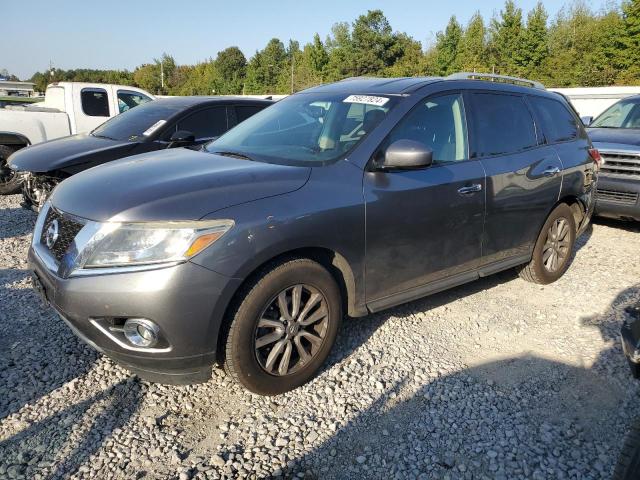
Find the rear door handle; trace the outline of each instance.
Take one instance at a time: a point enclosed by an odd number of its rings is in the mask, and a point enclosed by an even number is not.
[[[462,187],[458,189],[458,193],[461,195],[469,195],[473,194],[482,190],[482,185],[480,184],[473,184],[473,185]]]
[[[543,171],[543,175],[549,177],[555,176],[556,174],[560,173],[560,168],[556,167],[550,167]]]

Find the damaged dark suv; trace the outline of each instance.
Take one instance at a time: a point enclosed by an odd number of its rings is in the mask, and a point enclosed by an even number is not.
[[[231,376],[252,392],[275,395],[306,383],[320,368],[330,352],[344,314],[362,316],[510,268],[517,268],[526,280],[545,284],[557,280],[568,269],[576,238],[587,225],[593,210],[598,158],[577,116],[565,99],[528,80],[469,74],[445,78],[351,79],[297,93],[256,114],[201,150],[173,149],[123,159],[75,175],[58,186],[39,215],[29,255],[35,285],[80,338],[149,380],[174,383],[207,381],[213,364],[222,363]]]
[[[168,148],[183,147],[195,147],[221,135],[245,119],[270,105],[271,101],[252,98],[195,96],[165,98],[146,103],[112,118],[88,134],[73,135],[34,145],[17,151],[8,160],[9,167],[22,177],[23,207],[38,211],[56,186],[65,179],[89,168],[122,158]]]

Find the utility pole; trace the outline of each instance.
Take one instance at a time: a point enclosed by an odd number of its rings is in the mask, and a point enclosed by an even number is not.
[[[294,64],[295,56],[293,51],[292,50],[291,59],[291,92],[289,93],[293,94],[294,92]]]
[[[164,75],[163,64],[163,60],[162,58],[160,63],[161,79],[161,87],[164,94]]]

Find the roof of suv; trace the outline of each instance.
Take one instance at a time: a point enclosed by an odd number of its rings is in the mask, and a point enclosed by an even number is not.
[[[442,78],[436,77],[412,77],[390,78],[360,77],[355,77],[339,81],[334,83],[326,84],[304,90],[305,93],[333,93],[356,94],[368,93],[389,94],[403,94],[410,93],[428,84],[442,80]]]
[[[435,77],[411,77],[391,78],[355,77],[333,83],[321,85],[304,90],[300,93],[315,93],[356,94],[372,94],[403,95],[410,94],[429,84],[441,82],[456,82],[463,88],[480,88],[485,87],[491,90],[501,90],[511,92],[534,94],[558,98],[559,95],[543,88],[539,88],[500,81],[492,81],[483,79]]]

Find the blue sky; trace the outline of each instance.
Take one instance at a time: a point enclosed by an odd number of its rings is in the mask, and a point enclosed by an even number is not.
[[[292,38],[304,43],[311,40],[316,31],[324,39],[335,22],[352,20],[369,9],[381,8],[395,30],[404,31],[424,43],[432,41],[436,32],[443,29],[452,13],[464,24],[477,9],[487,18],[502,8],[505,0],[485,0],[481,2],[469,0],[451,1],[399,0],[387,1],[325,0],[312,2],[301,0],[262,1],[258,0],[225,1],[185,0],[181,2],[162,0],[112,0],[108,2],[95,2],[83,0],[30,0],[26,3],[9,0],[2,8],[2,27],[0,55],[0,69],[4,68],[24,79],[29,78],[35,71],[47,69],[50,60],[58,68],[133,68],[166,52],[174,56],[178,63],[193,63],[215,56],[219,50],[235,44],[249,57],[258,49],[262,48],[270,38],[277,37],[285,41]],[[566,2],[562,0],[548,0],[542,3],[553,16]],[[515,0],[526,13],[538,0]],[[586,0],[595,10],[602,7],[604,0]]]

